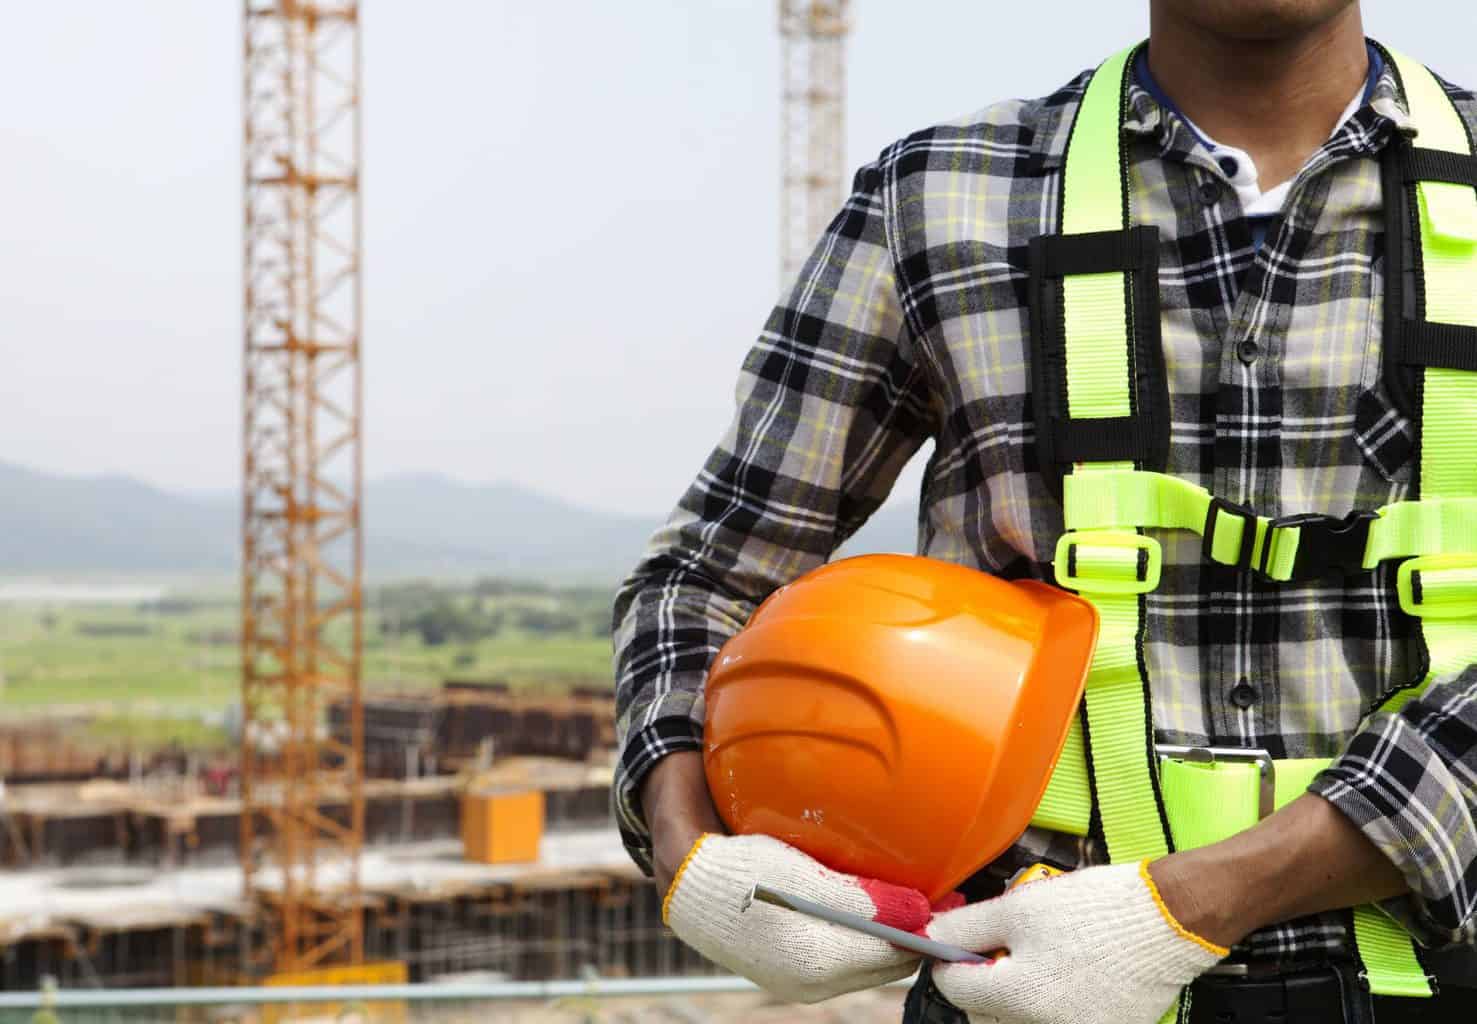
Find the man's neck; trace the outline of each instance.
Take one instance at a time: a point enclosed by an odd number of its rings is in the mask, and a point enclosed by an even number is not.
[[[1162,89],[1195,124],[1216,141],[1248,151],[1258,168],[1262,190],[1268,190],[1295,176],[1312,153],[1327,140],[1352,97],[1367,79],[1369,66],[1359,5],[1353,4],[1321,26],[1294,37],[1271,40],[1243,40],[1219,36],[1189,22],[1160,4],[1152,5],[1149,68]]]

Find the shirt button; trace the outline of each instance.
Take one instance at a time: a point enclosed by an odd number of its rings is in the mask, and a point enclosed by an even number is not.
[[[1250,708],[1258,699],[1257,690],[1244,679],[1232,689],[1230,696],[1232,703],[1238,708],[1244,710]]]
[[[1249,338],[1239,343],[1237,350],[1238,357],[1242,363],[1249,366],[1255,362],[1259,354],[1260,348],[1257,342]]]
[[[1217,180],[1206,180],[1198,186],[1198,196],[1202,203],[1208,206],[1216,204],[1220,200],[1223,188]]]

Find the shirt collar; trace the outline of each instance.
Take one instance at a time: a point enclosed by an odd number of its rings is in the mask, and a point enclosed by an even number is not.
[[[1417,127],[1410,113],[1406,99],[1401,89],[1393,63],[1386,52],[1376,44],[1372,44],[1382,55],[1381,71],[1371,91],[1366,105],[1378,115],[1386,119],[1402,134],[1412,136],[1417,135]]]
[[[1358,152],[1371,155],[1381,150],[1394,130],[1411,137],[1417,133],[1391,61],[1377,43],[1369,41],[1372,69],[1364,105],[1334,136]],[[1155,140],[1160,146],[1160,158],[1187,159],[1201,143],[1182,115],[1156,87],[1148,88],[1137,74],[1130,83],[1127,108],[1121,129],[1126,133]],[[1089,75],[1083,74],[1066,90],[1075,93],[1077,102],[1048,101],[1038,131],[1038,155],[1043,169],[1058,168],[1064,163],[1068,139]]]

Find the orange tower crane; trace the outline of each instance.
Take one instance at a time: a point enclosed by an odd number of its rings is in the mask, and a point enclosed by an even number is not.
[[[244,0],[244,480],[243,485],[241,855],[247,897],[261,909],[266,925],[252,958],[257,970],[297,971],[363,960],[358,863],[364,834],[362,705],[361,379],[360,52],[359,4],[353,0]],[[324,725],[328,702],[348,708],[349,740],[331,738]]]
[[[781,211],[781,276],[784,286],[792,282],[844,197],[845,161],[846,44],[850,28],[850,0],[779,0],[782,84],[781,142],[782,178]]]

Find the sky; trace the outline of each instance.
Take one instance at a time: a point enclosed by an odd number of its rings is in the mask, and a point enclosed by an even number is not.
[[[364,0],[365,460],[369,476],[433,471],[471,482],[509,481],[592,507],[645,515],[664,513],[684,489],[730,417],[736,371],[778,292],[778,44],[772,0],[563,0]],[[67,474],[121,473],[178,491],[234,488],[240,473],[240,4],[231,0],[89,0],[79,3],[5,3],[0,34],[0,205],[0,459]],[[849,88],[848,163],[857,167],[898,136],[1009,96],[1041,95],[1147,31],[1147,3],[1051,0],[1028,5],[959,0],[855,0]],[[1367,30],[1463,84],[1477,85],[1477,11],[1468,0],[1365,0]],[[916,493],[916,465],[899,486],[899,501]]]

